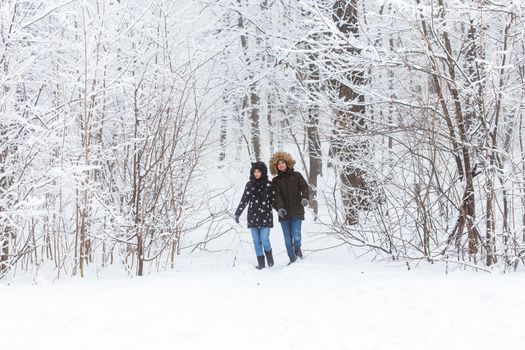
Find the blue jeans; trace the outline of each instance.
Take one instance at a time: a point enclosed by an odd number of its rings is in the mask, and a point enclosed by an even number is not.
[[[264,256],[264,251],[268,251],[272,250],[269,239],[270,229],[269,227],[262,227],[260,228],[251,228],[252,237],[256,255],[259,256]]]
[[[283,220],[280,222],[283,232],[287,253],[288,257],[292,258],[295,257],[295,249],[299,249],[301,246],[301,227],[302,219],[291,219],[289,220]]]

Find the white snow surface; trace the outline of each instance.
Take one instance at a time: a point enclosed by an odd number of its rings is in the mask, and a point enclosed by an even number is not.
[[[33,282],[21,278],[0,285],[0,350],[43,349],[266,349],[523,349],[525,316],[523,296],[525,277],[521,272],[507,274],[479,272],[458,269],[445,273],[444,265],[424,265],[408,270],[407,265],[357,260],[344,247],[318,252],[307,252],[305,259],[289,266],[282,248],[280,228],[272,230],[272,240],[276,248],[276,266],[259,271],[254,268],[255,256],[249,249],[235,258],[231,253],[180,256],[175,270],[139,277],[130,278],[109,270],[97,278],[76,279],[64,278],[54,282],[40,277]],[[314,244],[306,238],[304,247]]]

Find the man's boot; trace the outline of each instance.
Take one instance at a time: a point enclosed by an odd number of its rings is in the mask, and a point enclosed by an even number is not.
[[[272,250],[268,250],[270,251],[265,251],[266,258],[268,265],[268,267],[272,267],[274,265],[274,261],[273,257]]]
[[[257,256],[258,265],[256,266],[255,267],[260,270],[264,268],[265,268],[265,256],[263,255],[261,256]]]
[[[297,256],[292,256],[294,257],[288,257],[290,258],[290,262],[287,264],[289,265],[295,262],[297,258],[295,257]]]
[[[303,259],[303,255],[301,249],[299,248],[295,248],[295,255],[300,258]]]

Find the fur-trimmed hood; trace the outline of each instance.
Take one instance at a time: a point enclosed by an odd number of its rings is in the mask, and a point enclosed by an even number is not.
[[[295,163],[296,163],[292,156],[288,153],[283,151],[279,151],[275,153],[274,153],[271,158],[269,162],[270,173],[274,176],[278,174],[277,168],[277,164],[279,160],[281,160],[285,161],[288,167],[288,169],[293,170]]]

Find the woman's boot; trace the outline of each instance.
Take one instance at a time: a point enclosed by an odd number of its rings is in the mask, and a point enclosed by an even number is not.
[[[265,268],[265,257],[264,255],[262,256],[257,256],[258,265],[256,266],[255,267],[260,270],[264,268]]]
[[[268,265],[268,267],[272,267],[274,265],[274,261],[273,257],[272,250],[268,250],[270,251],[265,251],[266,258]]]

